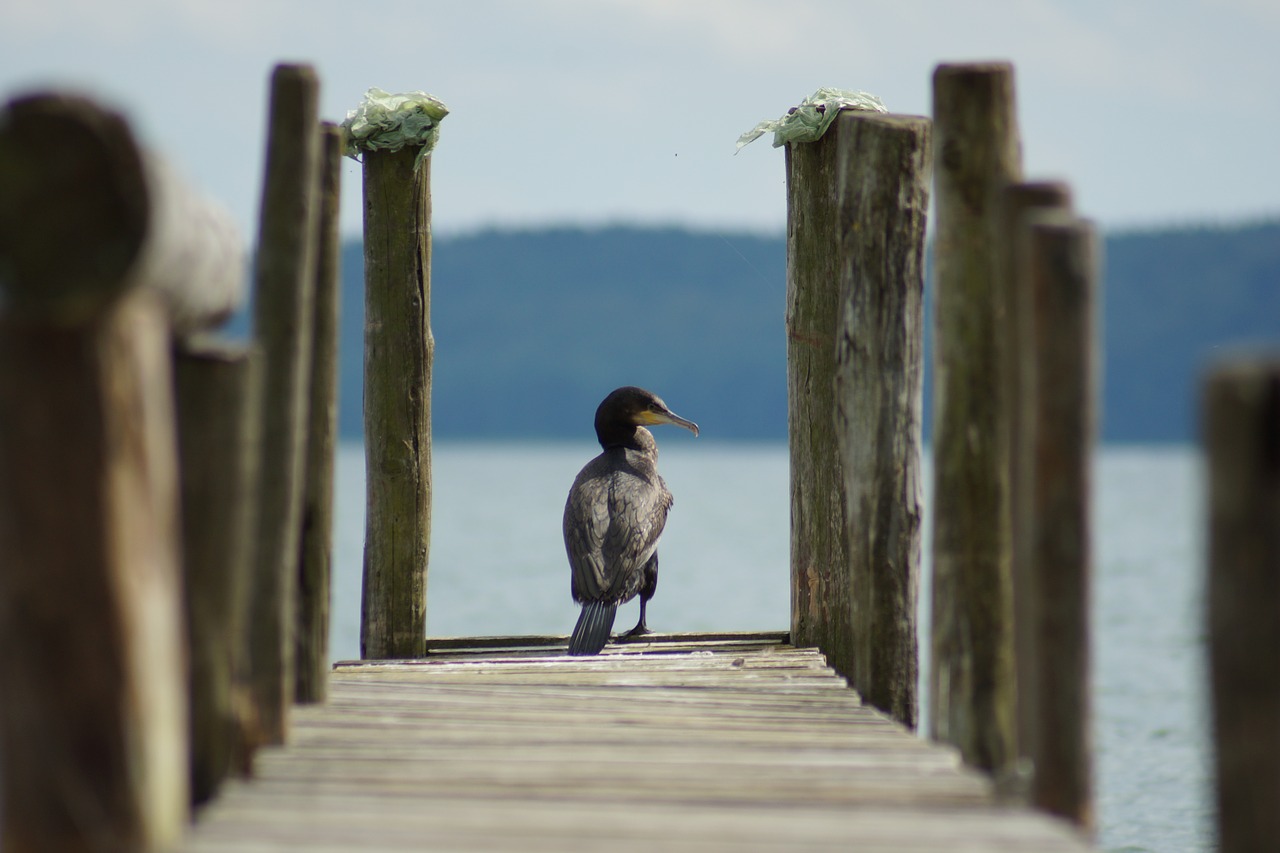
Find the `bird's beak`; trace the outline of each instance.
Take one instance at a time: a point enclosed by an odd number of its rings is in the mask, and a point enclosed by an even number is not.
[[[696,423],[679,416],[669,410],[659,411],[651,411],[647,410],[641,413],[640,419],[645,425],[670,424],[682,427],[692,432],[696,438],[699,434],[699,429]]]

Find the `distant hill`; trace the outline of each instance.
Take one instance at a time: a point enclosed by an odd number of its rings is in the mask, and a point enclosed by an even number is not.
[[[786,434],[785,339],[785,239],[655,228],[615,228],[486,231],[434,241],[431,323],[436,342],[432,425],[437,436],[451,438],[591,438],[591,418],[598,401],[615,386],[632,383],[652,388],[677,411],[699,422],[706,437],[780,441]],[[1280,346],[1280,221],[1227,228],[1191,228],[1111,234],[1105,245],[1103,436],[1111,442],[1179,442],[1195,439],[1194,405],[1197,379],[1208,360],[1239,344]],[[357,438],[361,432],[362,258],[358,242],[344,246],[340,421],[343,435]]]

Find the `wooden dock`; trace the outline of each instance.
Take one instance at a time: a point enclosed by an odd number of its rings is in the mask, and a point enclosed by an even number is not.
[[[258,752],[254,779],[229,783],[215,802],[198,814],[185,849],[192,851],[511,850],[714,850],[1081,851],[1093,848],[1063,821],[999,802],[987,777],[963,766],[955,749],[924,741],[861,702],[816,650],[792,648],[778,633],[717,636],[659,635],[644,643],[611,646],[598,658],[569,658],[561,648],[527,645],[527,639],[434,643],[426,660],[341,663],[334,668],[328,704],[295,708],[287,744]]]

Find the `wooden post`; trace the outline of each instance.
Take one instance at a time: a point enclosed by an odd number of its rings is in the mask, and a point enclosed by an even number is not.
[[[838,182],[828,190],[835,200],[827,248],[839,265],[839,322],[835,343],[835,414],[846,509],[854,655],[850,682],[864,700],[913,729],[917,719],[918,644],[916,611],[921,553],[921,431],[923,260],[931,165],[929,121],[925,118],[845,111],[828,133],[838,132]]]
[[[835,385],[837,331],[840,318],[841,253],[835,249],[840,218],[836,201],[842,181],[840,158],[844,123],[837,121],[816,142],[786,145],[787,205],[787,260],[786,313],[791,526],[791,635],[794,646],[818,646],[835,669],[850,678],[855,668],[853,608],[849,563],[845,482],[837,437]]]
[[[1037,653],[1031,703],[1037,715],[1031,725],[1032,803],[1092,831],[1094,820],[1091,773],[1089,608],[1092,565],[1092,541],[1090,519],[1091,469],[1095,435],[1099,372],[1096,331],[1098,251],[1093,226],[1058,210],[1031,215],[1025,236],[1026,280],[1029,285],[1034,390],[1025,418],[1031,461],[1032,486],[1025,498],[1029,504],[1028,568],[1032,649]]]
[[[1019,777],[1029,770],[1033,725],[1038,716],[1034,705],[1038,656],[1035,650],[1032,611],[1033,597],[1029,572],[1030,517],[1029,508],[1033,485],[1029,431],[1023,426],[1024,412],[1031,413],[1036,389],[1030,282],[1027,275],[1025,252],[1029,242],[1027,219],[1032,212],[1050,210],[1070,211],[1071,189],[1062,182],[1029,182],[1009,185],[1004,191],[1002,229],[1006,270],[999,280],[1002,286],[1006,321],[1000,325],[1007,356],[1001,361],[1003,383],[1007,397],[1006,413],[1009,419],[1008,469],[1015,662],[1016,673],[1018,758],[1029,763],[1020,769]]]
[[[0,376],[0,758],[0,847],[6,850],[170,849],[180,840],[188,812],[187,713],[178,545],[178,487],[170,344],[171,318],[182,316],[184,329],[210,322],[243,286],[238,246],[223,226],[228,218],[195,199],[174,204],[187,190],[166,185],[122,118],[82,98],[40,94],[13,101],[0,114]],[[169,220],[175,210],[208,212],[186,228]],[[191,275],[176,278],[165,258],[187,256]]]
[[[300,558],[296,701],[303,703],[323,701],[326,695],[329,664],[330,587],[333,525],[333,486],[337,428],[338,314],[340,299],[340,271],[341,247],[338,223],[342,146],[341,129],[328,123],[323,129],[322,184],[317,252],[312,369],[310,381],[310,415]]]
[[[316,214],[319,178],[318,80],[309,66],[279,65],[272,74],[267,153],[257,258],[254,333],[264,355],[260,411],[263,418],[260,497],[251,620],[252,691],[262,743],[280,743],[286,735],[288,709],[296,690],[294,672],[296,601],[312,335]]]
[[[174,360],[181,474],[182,533],[186,610],[190,652],[191,778],[193,803],[210,800],[226,776],[250,762],[254,727],[241,717],[248,702],[248,611],[253,552],[251,546],[256,507],[259,428],[256,370],[259,362],[245,347],[200,340],[180,348]]]
[[[932,651],[930,720],[933,737],[957,745],[967,763],[991,771],[1003,770],[1016,754],[1007,459],[1008,425],[1000,367],[1003,357],[998,278],[1003,267],[999,240],[1001,192],[1021,172],[1011,65],[1000,64],[940,65],[934,75],[935,270],[936,304]]]
[[[370,150],[363,153],[365,278],[365,350],[364,425],[367,479],[367,504],[362,601],[361,652],[363,658],[408,658],[421,656],[425,649],[426,581],[430,538],[431,466],[430,392],[434,343],[430,328],[430,269],[431,255],[430,154],[415,165],[421,149],[412,145],[395,152]]]
[[[1280,665],[1276,664],[1280,640],[1280,360],[1240,359],[1219,365],[1205,382],[1203,402],[1203,438],[1208,466],[1208,534],[1207,613],[1219,846],[1222,853],[1280,849]]]

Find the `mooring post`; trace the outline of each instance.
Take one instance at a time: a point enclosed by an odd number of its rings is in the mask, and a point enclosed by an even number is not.
[[[830,206],[823,218],[810,214],[809,227],[829,228],[823,250],[839,291],[835,345],[835,421],[846,516],[847,554],[852,606],[853,660],[849,678],[863,699],[913,729],[917,719],[918,646],[916,613],[921,553],[921,437],[923,261],[931,166],[930,125],[928,118],[845,111],[828,133],[836,133],[836,182],[826,190]]]
[[[1030,767],[1032,734],[1037,716],[1035,705],[1038,659],[1034,639],[1033,595],[1029,570],[1030,522],[1029,508],[1034,483],[1031,472],[1030,433],[1023,422],[1032,410],[1036,388],[1031,293],[1025,256],[1029,241],[1027,220],[1032,213],[1053,210],[1070,211],[1071,189],[1063,182],[1028,182],[1009,185],[1004,191],[1002,208],[1005,273],[1000,277],[1007,321],[1001,324],[1006,355],[1002,362],[1002,380],[1007,396],[1006,412],[1009,419],[1008,470],[1016,686],[1018,759],[1028,763],[1019,767],[1020,778]]]
[[[0,846],[4,850],[167,850],[179,843],[189,811],[188,718],[179,552],[179,494],[170,331],[190,331],[217,321],[244,293],[242,245],[225,213],[199,200],[137,142],[124,119],[84,98],[47,94],[20,98],[0,110],[0,390],[0,699]]]
[[[934,278],[936,284],[932,640],[930,719],[932,737],[957,745],[967,763],[991,771],[1003,771],[1016,754],[1015,698],[1009,536],[1006,394],[1001,382],[1003,316],[998,281],[1003,265],[999,240],[1001,195],[1006,184],[1019,179],[1020,157],[1015,113],[1013,69],[1007,63],[939,65],[934,74],[934,162],[936,222]]]
[[[1209,374],[1203,390],[1203,442],[1207,460],[1208,565],[1206,578],[1208,646],[1219,850],[1226,853],[1280,849],[1280,666],[1276,663],[1280,641],[1280,360],[1239,358],[1219,365]]]
[[[812,142],[785,145],[787,188],[787,249],[786,318],[790,479],[791,635],[794,646],[818,646],[834,668],[849,679],[855,668],[853,612],[845,488],[836,423],[836,342],[840,313],[841,254],[835,249],[840,220],[837,199],[841,183],[840,152],[847,125],[838,119],[822,137]]]
[[[299,567],[297,644],[296,701],[300,703],[322,702],[327,693],[333,517],[333,490],[337,427],[338,327],[341,248],[338,222],[343,139],[341,129],[328,123],[322,130],[321,174],[314,296],[313,351],[309,389],[309,419]]]
[[[431,247],[430,148],[417,140],[395,150],[363,148],[365,297],[364,414],[367,495],[360,655],[365,658],[408,658],[422,656],[425,646],[426,589],[431,519],[431,377],[434,343],[430,327]]]
[[[303,65],[278,65],[271,76],[267,150],[255,275],[254,334],[263,354],[260,413],[263,420],[259,509],[251,620],[252,693],[262,743],[281,743],[286,736],[288,710],[295,694],[295,642],[293,633],[297,614],[297,583],[311,368],[319,158],[318,81],[313,68]]]
[[[192,801],[197,804],[211,799],[226,776],[250,763],[256,727],[248,718],[249,610],[258,486],[259,432],[257,370],[260,363],[250,347],[206,339],[182,344],[174,357],[181,489],[184,586],[189,644],[191,785]]]
[[[1028,529],[1027,564],[1029,623],[1036,675],[1028,691],[1036,716],[1030,725],[1031,803],[1072,821],[1089,833],[1093,827],[1089,612],[1092,567],[1091,502],[1091,469],[1096,430],[1099,365],[1096,328],[1099,252],[1093,226],[1060,210],[1031,213],[1023,236],[1024,280],[1029,284],[1029,340],[1034,390],[1024,417],[1031,472],[1031,487],[1026,495]]]

